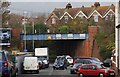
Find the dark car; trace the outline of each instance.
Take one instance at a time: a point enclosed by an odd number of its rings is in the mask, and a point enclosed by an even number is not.
[[[79,63],[76,63],[71,67],[70,72],[72,74],[77,74],[79,67],[83,64]]]
[[[75,64],[76,63],[89,64],[101,64],[99,65],[103,64],[98,58],[90,57],[77,57],[79,58],[75,58],[74,63]]]
[[[0,72],[2,76],[3,77],[10,77],[14,75],[15,73],[14,65],[12,61],[12,58],[9,52],[8,54],[8,51],[5,51],[4,50],[0,51]]]
[[[103,64],[106,68],[107,67],[111,68],[112,66],[112,60],[111,59],[107,59],[105,60],[104,60]]]
[[[62,70],[67,69],[67,60],[65,58],[59,57],[61,58],[56,58],[55,62],[54,62],[53,67],[54,71],[56,69],[64,69]]]

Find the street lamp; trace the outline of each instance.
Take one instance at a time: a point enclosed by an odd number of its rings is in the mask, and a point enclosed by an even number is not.
[[[27,21],[26,16],[27,18],[27,11],[24,11],[23,16],[24,16],[23,20],[24,32],[24,39],[25,37],[24,42],[24,50],[26,50],[26,25]]]
[[[33,36],[34,34],[34,19],[32,22],[33,32]],[[33,37],[33,52],[34,50],[34,35]]]

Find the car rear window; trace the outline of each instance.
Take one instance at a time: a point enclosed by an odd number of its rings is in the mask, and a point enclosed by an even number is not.
[[[78,59],[77,58],[76,63],[88,64],[92,63],[91,62],[90,59]]]

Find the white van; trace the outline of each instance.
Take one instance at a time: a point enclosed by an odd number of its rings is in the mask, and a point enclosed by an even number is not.
[[[37,57],[25,57],[24,60],[23,64],[24,68],[24,73],[28,72],[26,71],[33,72],[34,70],[35,73],[39,73],[38,61]]]

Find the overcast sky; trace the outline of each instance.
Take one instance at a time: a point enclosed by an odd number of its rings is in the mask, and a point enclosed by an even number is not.
[[[11,12],[22,13],[25,11],[29,12],[30,13],[51,13],[54,9],[55,8],[65,8],[66,4],[69,3],[69,2],[11,2],[10,8]],[[71,3],[73,8],[80,7],[84,5],[85,7],[89,6],[94,5],[94,2],[70,2]],[[113,4],[111,3],[116,4],[113,2],[100,2],[100,5],[103,6],[107,6]]]

